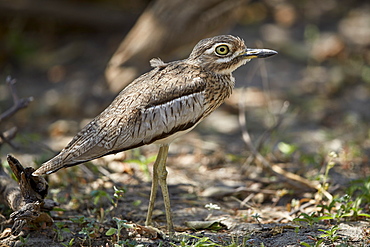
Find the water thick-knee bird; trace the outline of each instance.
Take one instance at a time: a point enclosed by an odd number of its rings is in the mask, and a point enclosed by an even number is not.
[[[153,143],[159,144],[160,148],[153,169],[153,178],[150,199],[146,221],[146,225],[152,225],[152,213],[157,190],[159,184],[162,191],[165,206],[167,225],[167,231],[174,232],[169,196],[166,179],[167,178],[166,163],[169,145],[174,139],[190,131],[200,122],[223,103],[226,98],[230,96],[235,82],[232,72],[254,58],[264,58],[277,54],[277,52],[269,49],[248,49],[242,39],[229,35],[223,35],[201,40],[193,49],[190,55],[187,59],[165,63],[157,58],[151,60],[152,70],[137,78],[123,90],[119,94],[107,108],[82,129],[60,153],[45,163],[32,174],[36,176],[53,173],[62,168],[72,166],[107,155]]]

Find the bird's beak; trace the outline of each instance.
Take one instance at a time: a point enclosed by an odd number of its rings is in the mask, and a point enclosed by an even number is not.
[[[265,49],[257,49],[247,48],[244,53],[241,54],[241,56],[242,56],[246,59],[260,58],[264,58],[272,56],[277,54],[279,52],[273,51],[275,50]]]

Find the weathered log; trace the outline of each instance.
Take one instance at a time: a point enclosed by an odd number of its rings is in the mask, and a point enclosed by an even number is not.
[[[2,166],[0,166],[0,202],[2,202],[9,206],[14,212],[10,215],[10,219],[2,224],[8,224],[13,223],[11,231],[13,235],[18,235],[24,226],[28,223],[35,222],[39,222],[40,218],[45,222],[52,222],[52,218],[41,211],[51,210],[57,204],[49,199],[46,204],[44,199],[47,194],[48,186],[46,180],[42,177],[32,176],[32,174],[35,169],[31,167],[24,168],[17,159],[10,155],[8,155],[7,160],[11,169],[18,181],[18,184],[11,178],[5,172]]]

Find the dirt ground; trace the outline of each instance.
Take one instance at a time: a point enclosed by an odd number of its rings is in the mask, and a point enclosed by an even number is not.
[[[278,55],[262,61],[252,61],[235,72],[236,88],[231,98],[193,131],[171,143],[168,161],[168,181],[176,233],[172,238],[144,226],[150,191],[152,165],[159,147],[152,145],[102,158],[79,166],[61,170],[49,176],[49,198],[59,203],[58,209],[50,212],[54,223],[31,226],[23,231],[21,237],[8,236],[9,225],[1,227],[0,246],[113,246],[120,240],[121,246],[370,246],[370,217],[344,217],[336,219],[321,219],[293,220],[305,214],[310,215],[320,211],[320,205],[330,202],[322,193],[283,174],[278,175],[263,167],[260,161],[249,159],[252,153],[245,142],[239,120],[241,101],[245,105],[247,129],[254,144],[269,163],[312,182],[327,186],[328,193],[338,199],[347,193],[354,180],[369,181],[370,171],[369,157],[370,153],[370,50],[370,7],[366,1],[344,2],[326,0],[299,5],[290,1],[282,1],[286,12],[280,13],[278,7],[263,3],[275,14],[258,21],[245,18],[228,33],[242,37],[251,48],[262,43],[264,47],[278,50]],[[11,57],[11,62],[3,64],[2,79],[10,69],[17,80],[18,95],[35,97],[31,105],[0,126],[2,131],[15,124],[20,130],[14,142],[20,148],[16,150],[6,145],[1,146],[0,156],[3,161],[7,153],[11,153],[25,165],[37,167],[64,147],[78,130],[108,105],[115,96],[107,88],[104,77],[105,66],[125,34],[120,32],[82,31],[75,30],[53,37],[45,35],[42,40],[51,46],[22,55]],[[155,206],[154,221],[157,228],[164,232],[166,224],[163,201],[159,192]],[[2,112],[12,105],[6,84],[0,83],[0,108]],[[35,42],[36,31],[26,31],[20,36]],[[116,228],[119,222],[124,228],[118,233],[107,235],[109,228]],[[362,213],[370,214],[369,202],[361,204]],[[336,164],[325,178],[325,172],[330,160]],[[11,212],[1,204],[1,214],[8,218]],[[295,12],[295,21],[291,23],[283,17],[288,15]],[[332,159],[327,155],[333,150],[339,156]],[[334,234],[326,234],[334,227],[338,227]],[[210,211],[205,205],[218,205]],[[250,9],[259,8],[255,3],[251,3]],[[341,203],[331,213],[339,212]]]

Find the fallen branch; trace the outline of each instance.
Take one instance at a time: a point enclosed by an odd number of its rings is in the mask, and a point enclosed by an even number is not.
[[[2,166],[0,166],[0,200],[10,207],[14,212],[10,215],[10,219],[1,224],[13,224],[10,232],[14,235],[18,235],[22,229],[27,223],[36,222],[41,222],[40,217],[43,222],[52,222],[52,219],[46,214],[41,211],[50,211],[57,204],[50,200],[45,201],[44,199],[47,194],[48,186],[46,180],[42,177],[36,177],[31,175],[35,169],[31,167],[23,168],[19,161],[9,154],[7,160],[11,169],[18,181],[18,186],[16,182],[6,174]]]
[[[0,203],[6,205],[7,205],[14,211],[15,211],[24,204],[18,184],[6,173],[3,167],[0,162]]]

